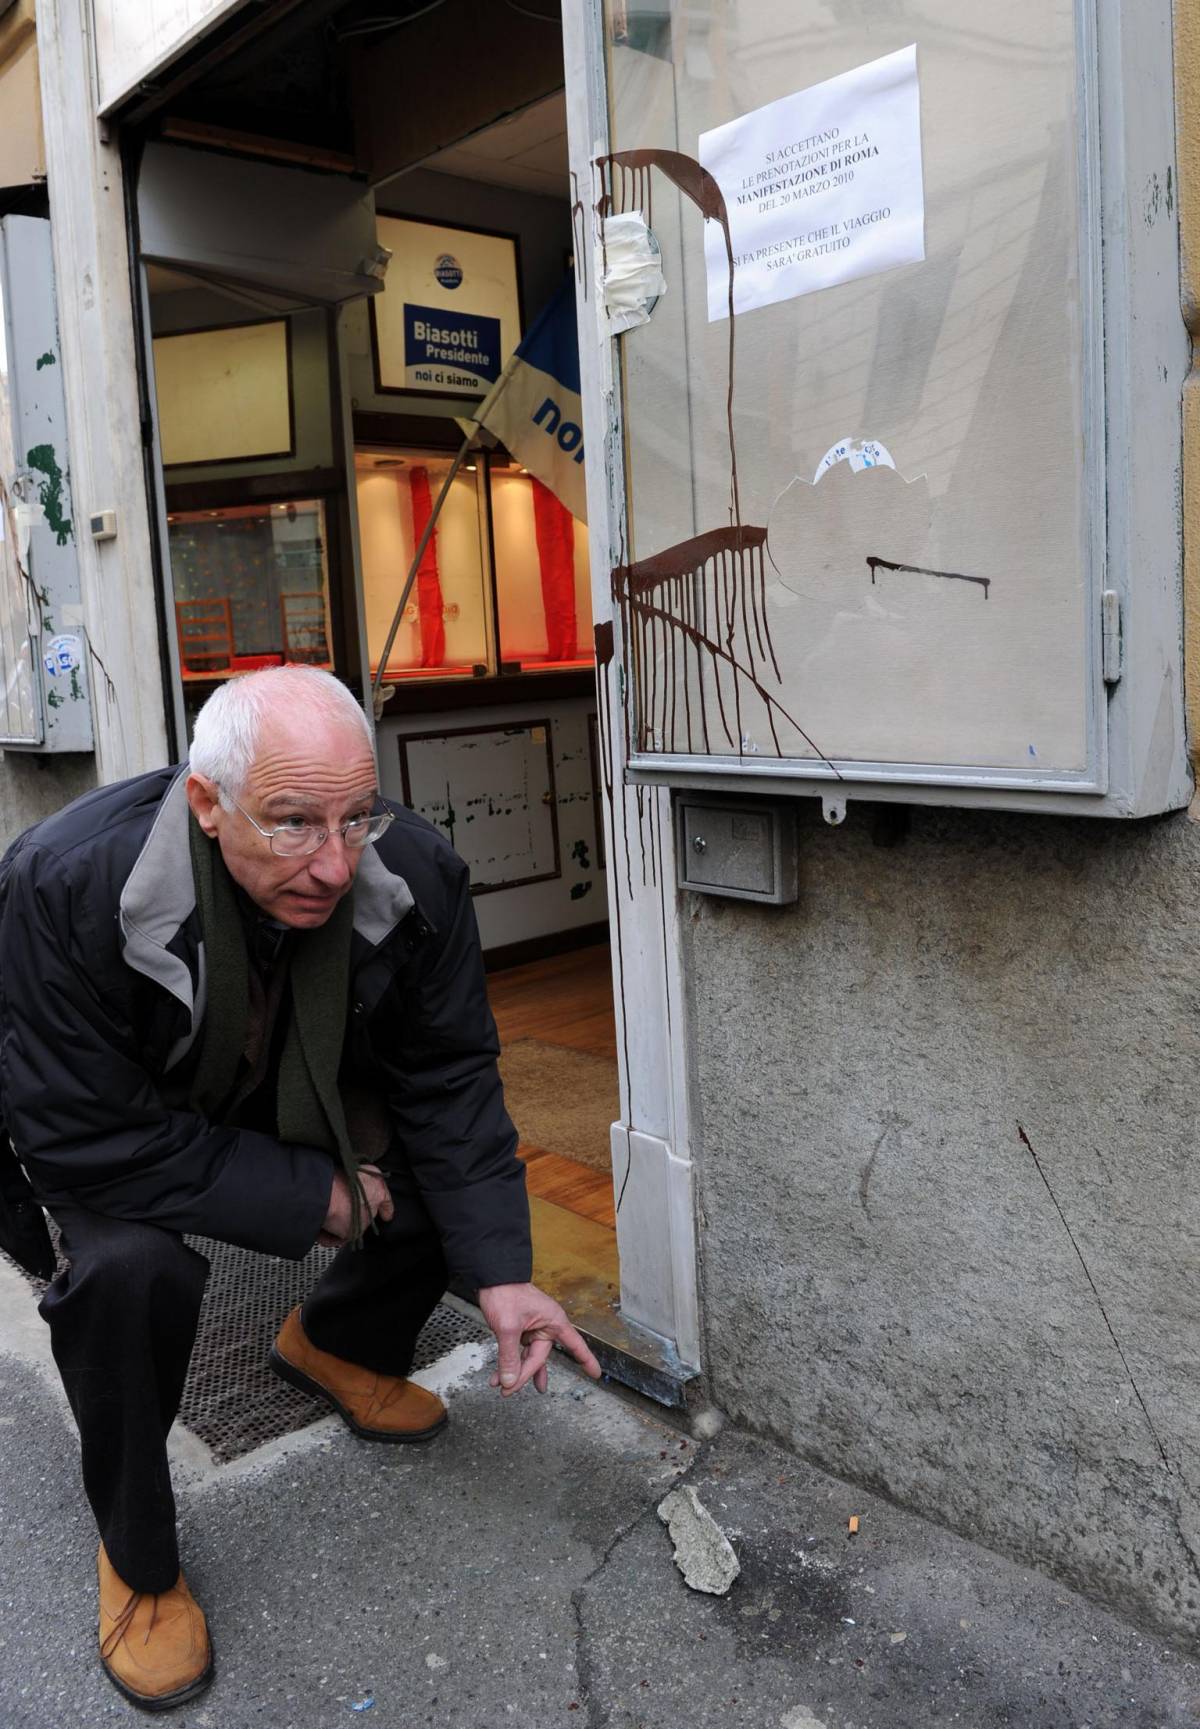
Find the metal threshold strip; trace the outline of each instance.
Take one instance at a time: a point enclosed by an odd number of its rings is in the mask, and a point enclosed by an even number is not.
[[[596,1355],[606,1378],[647,1397],[664,1406],[690,1410],[701,1387],[700,1372],[683,1364],[670,1341],[653,1331],[623,1317],[605,1290],[556,1288],[549,1280],[541,1287],[563,1304],[569,1317]],[[451,1289],[459,1307],[482,1320],[469,1288],[453,1282]]]
[[[613,1305],[574,1312],[571,1318],[590,1345],[608,1377],[666,1406],[683,1409],[691,1407],[700,1388],[700,1372],[683,1364],[670,1341],[633,1321],[626,1320]]]

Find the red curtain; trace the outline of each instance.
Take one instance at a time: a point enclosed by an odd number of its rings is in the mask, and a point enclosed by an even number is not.
[[[416,580],[421,646],[421,668],[435,668],[443,665],[445,656],[445,634],[443,616],[443,598],[437,560],[437,531],[435,527],[420,561]],[[432,513],[432,500],[427,470],[423,467],[413,467],[410,478],[410,491],[413,523],[414,549],[421,539]]]
[[[570,512],[542,482],[530,475],[533,494],[536,538],[539,558],[549,661],[574,660],[577,652],[577,629],[574,554],[574,520]]]

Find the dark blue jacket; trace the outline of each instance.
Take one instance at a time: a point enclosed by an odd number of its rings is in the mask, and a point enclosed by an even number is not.
[[[93,791],[19,837],[0,862],[0,1113],[38,1196],[52,1211],[55,1200],[297,1259],[311,1249],[326,1212],[334,1166],[326,1151],[220,1125],[169,1104],[204,1023],[205,967],[187,840],[186,772],[173,767]],[[466,867],[435,828],[403,807],[391,806],[397,819],[361,860],[353,887],[354,921],[343,1077],[378,1091],[393,1129],[393,1157],[407,1161],[440,1237],[451,1273],[476,1286],[527,1280],[531,1271],[528,1207],[514,1129],[505,1111],[496,1064],[498,1044],[488,1001]]]

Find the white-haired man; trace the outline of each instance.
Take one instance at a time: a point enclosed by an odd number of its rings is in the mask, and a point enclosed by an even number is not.
[[[199,713],[188,769],[157,772],[91,793],[21,836],[0,863],[0,1100],[10,1142],[40,1201],[58,1223],[68,1268],[51,1281],[40,1306],[80,1433],[84,1485],[99,1525],[100,1651],[108,1676],[136,1704],[162,1710],[196,1696],[212,1677],[208,1626],[181,1575],[165,1443],[182,1391],[208,1266],[183,1232],[299,1259],[318,1241],[341,1248],[303,1306],[286,1319],[270,1360],[285,1379],[328,1400],[360,1437],[393,1443],[429,1439],[446,1421],[440,1400],[406,1379],[417,1335],[453,1274],[472,1285],[500,1347],[493,1383],[508,1397],[530,1380],[544,1389],[547,1357],[557,1341],[596,1376],[600,1368],[557,1304],[532,1286],[528,1210],[515,1133],[504,1109],[466,869],[437,831],[410,812],[380,802],[371,734],[353,696],[328,673],[286,666],[225,683]],[[11,1164],[2,1190],[16,1194]]]

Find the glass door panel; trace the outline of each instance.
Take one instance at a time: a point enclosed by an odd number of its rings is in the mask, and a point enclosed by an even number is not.
[[[828,758],[854,773],[1036,783],[1039,775],[1084,781],[1094,773],[1103,706],[1093,628],[1103,544],[1086,503],[1102,431],[1099,367],[1089,337],[1096,268],[1083,162],[1093,123],[1079,107],[1077,21],[1087,9],[1068,0],[895,0],[884,7],[843,0],[668,0],[654,8],[607,0],[605,11],[612,154],[601,175],[602,210],[642,213],[658,242],[667,289],[644,324],[621,337],[630,545],[618,582],[636,759],[716,759],[829,776]],[[916,153],[895,185],[918,200],[917,255],[856,270],[838,262],[888,215],[865,197],[883,121],[859,88],[874,62],[906,56],[916,44]],[[826,102],[822,120],[797,130],[791,99],[856,70],[864,75],[847,100]],[[789,297],[740,298],[775,258],[789,264]],[[771,105],[755,147],[712,134]],[[729,316],[730,254],[739,310]]]

